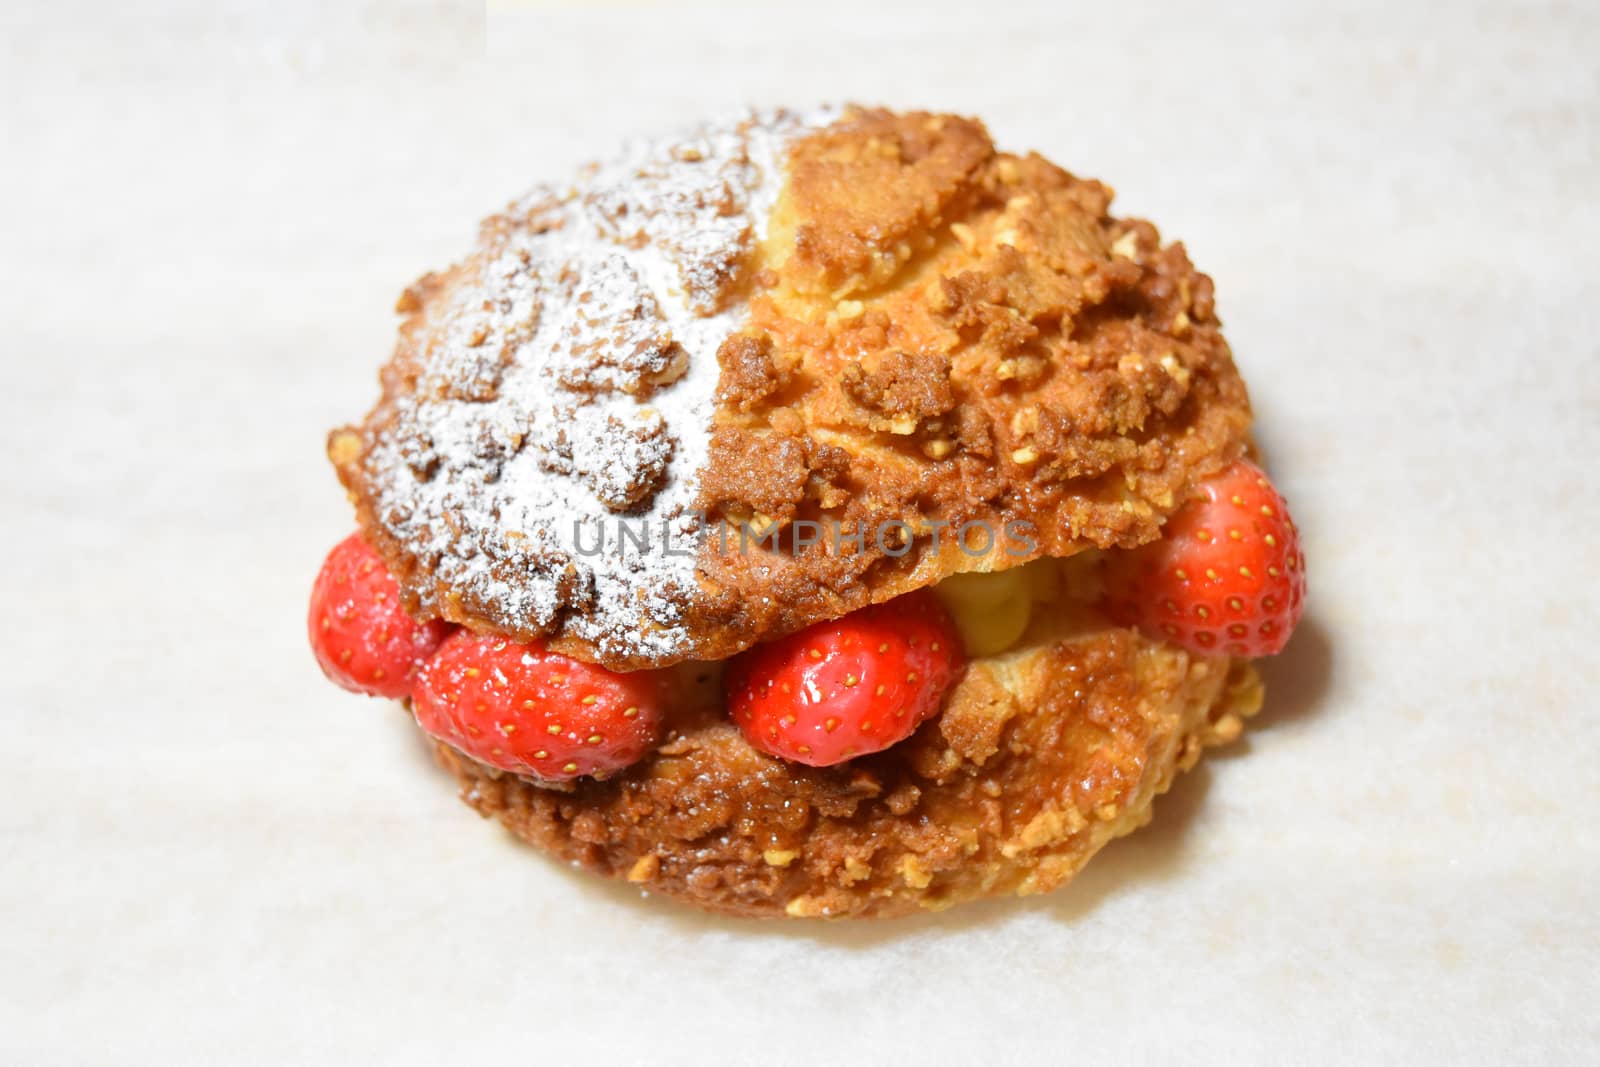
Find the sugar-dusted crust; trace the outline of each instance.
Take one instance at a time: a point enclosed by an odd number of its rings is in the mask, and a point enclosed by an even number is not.
[[[414,611],[529,640],[621,670],[727,657],[750,644],[934,582],[953,572],[1150,541],[1193,484],[1236,458],[1246,445],[1249,403],[1216,321],[1210,281],[1147,223],[1109,216],[1110,191],[1040,159],[997,152],[980,123],[948,116],[852,110],[835,120],[758,126],[786,131],[775,160],[749,171],[763,138],[726,148],[715,137],[665,151],[669,163],[606,187],[592,204],[620,259],[591,262],[577,284],[537,257],[552,233],[574,234],[573,193],[531,198],[487,224],[479,247],[464,263],[407,290],[399,346],[383,377],[384,397],[362,425],[334,433],[329,449],[366,532],[400,580]],[[589,563],[540,541],[506,517],[535,471],[579,485],[600,515],[645,513],[690,484],[706,514],[693,567],[662,578],[644,569],[614,588],[596,580]],[[543,359],[564,407],[515,402],[539,325],[584,315],[598,292],[614,332],[579,324],[583,343]],[[997,531],[1026,522],[1032,550],[972,556],[948,532],[978,521]],[[698,444],[669,417],[713,359],[720,377],[704,409],[708,439]],[[792,543],[799,519],[869,532],[861,547]],[[643,256],[683,275],[680,296],[627,267]],[[680,204],[726,224],[720,246],[673,212]],[[774,534],[776,548],[712,536],[739,523]],[[904,522],[909,544],[880,544],[875,531]],[[437,445],[441,426],[460,439],[455,452]],[[507,257],[533,248],[534,268]],[[452,404],[448,420],[425,413]]]
[[[899,747],[839,767],[819,770],[764,756],[750,747],[722,710],[714,668],[686,666],[671,737],[657,753],[615,778],[557,792],[484,767],[441,744],[439,762],[459,779],[464,800],[520,838],[566,861],[709,910],[747,916],[884,917],[940,908],[977,897],[1047,892],[1066,882],[1103,844],[1148,822],[1153,800],[1209,746],[1233,740],[1260,703],[1260,683],[1247,661],[1197,657],[1107,625],[1090,611],[1064,606],[1041,616],[1022,646],[1008,654],[974,660],[940,716]]]

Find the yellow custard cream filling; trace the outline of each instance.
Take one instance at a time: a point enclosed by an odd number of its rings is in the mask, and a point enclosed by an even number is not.
[[[977,571],[951,576],[932,588],[954,619],[969,656],[996,656],[1019,644],[1038,608],[1072,613],[1099,597],[1098,572],[1095,565],[1099,552],[1081,552],[1069,558],[1044,558],[1000,571]]]
[[[937,584],[934,590],[953,616],[967,652],[970,656],[984,656],[1000,652],[1012,646],[1025,632],[1032,613],[1031,599],[1021,573],[1024,568],[1019,567],[996,573],[971,573],[952,576]]]

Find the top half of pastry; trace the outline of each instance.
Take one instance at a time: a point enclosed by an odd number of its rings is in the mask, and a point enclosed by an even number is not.
[[[404,291],[399,342],[382,375],[382,399],[361,424],[333,432],[328,447],[365,529],[419,612],[551,647],[618,670],[726,657],[753,643],[967,571],[1148,542],[1198,483],[1245,450],[1249,402],[1217,323],[1211,281],[1147,222],[1110,216],[1111,190],[1038,158],[998,152],[981,123],[955,116],[854,109],[763,114],[633,149],[562,187],[541,187],[486,221],[470,256]]]

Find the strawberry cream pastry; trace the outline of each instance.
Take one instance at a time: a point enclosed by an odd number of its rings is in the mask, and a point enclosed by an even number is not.
[[[470,805],[556,857],[708,909],[746,915],[885,916],[1058,887],[1108,841],[1149,821],[1153,800],[1209,746],[1234,740],[1263,697],[1250,659],[1281,651],[1304,608],[1305,563],[1285,504],[1251,456],[1249,401],[1217,322],[1211,281],[1147,222],[1110,216],[1111,191],[1038,158],[997,152],[981,123],[952,116],[853,109],[758,114],[631,150],[562,186],[540,187],[487,221],[470,256],[402,293],[400,338],[369,416],[330,435],[328,453],[354,505],[359,529],[331,552],[312,590],[309,635],[323,672],[345,689],[405,701]]]

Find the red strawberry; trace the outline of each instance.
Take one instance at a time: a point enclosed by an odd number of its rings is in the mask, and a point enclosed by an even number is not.
[[[619,673],[548,651],[539,646],[461,630],[448,639],[424,667],[413,695],[413,711],[420,726],[428,733],[489,766],[546,781],[566,781],[582,776],[606,776],[641,759],[654,745],[662,716],[657,677],[649,672]]]
[[[401,607],[397,583],[379,557],[357,532],[332,549],[313,584],[308,617],[309,639],[317,661],[328,678],[347,690],[396,699],[408,695],[417,667],[430,656],[450,632],[450,625],[437,621],[419,623]]]
[[[767,754],[814,766],[827,766],[884,749],[908,737],[920,724],[935,714],[965,663],[958,632],[940,601],[927,591],[919,591],[756,647],[732,661],[725,681],[729,711],[752,745]]]
[[[1114,552],[1105,557],[1105,608],[1117,622],[1138,627],[1155,639],[1167,641],[1201,654],[1270,655],[1282,650],[1303,611],[1306,585],[1305,562],[1295,526],[1280,496],[1257,465],[1242,460],[1199,487],[1205,495],[1187,504],[1168,520],[1161,539],[1131,551]]]

